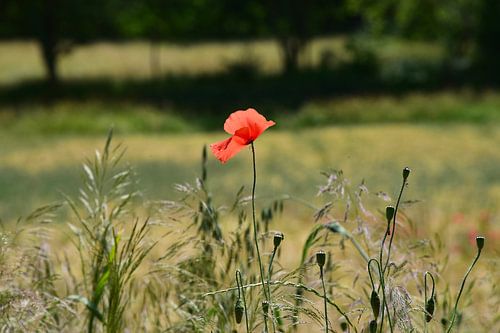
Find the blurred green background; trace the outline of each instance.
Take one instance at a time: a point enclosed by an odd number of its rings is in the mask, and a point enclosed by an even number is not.
[[[127,160],[137,169],[139,185],[147,199],[170,199],[175,196],[172,184],[192,180],[198,173],[202,145],[223,139],[222,125],[229,112],[253,106],[278,124],[257,142],[260,175],[259,192],[270,197],[288,193],[314,201],[321,170],[342,169],[355,184],[364,180],[374,195],[379,191],[394,193],[399,185],[401,168],[408,165],[413,169],[409,198],[421,200],[415,209],[421,219],[445,225],[457,214],[468,215],[468,227],[497,231],[500,196],[500,63],[497,58],[500,53],[500,2],[493,0],[406,0],[265,1],[151,0],[4,0],[0,2],[0,190],[0,219],[10,221],[43,203],[61,199],[60,192],[76,193],[81,162],[103,143],[109,127],[115,127],[115,139],[128,147]],[[211,159],[211,187],[223,204],[243,184],[249,186],[249,154],[241,154],[223,167]],[[490,216],[488,224],[475,225],[484,212]]]

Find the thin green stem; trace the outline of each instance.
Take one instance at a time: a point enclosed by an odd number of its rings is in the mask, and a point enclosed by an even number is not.
[[[321,293],[315,289],[307,286],[301,283],[296,283],[285,281],[276,280],[271,282],[271,285],[277,285],[286,287],[299,288],[311,293],[315,295],[320,298],[324,298],[324,294]],[[340,315],[347,319],[346,320],[348,324],[356,333],[358,332],[355,326],[353,325],[348,316],[337,304],[327,297],[326,298],[328,303],[334,307]],[[202,294],[201,297],[213,296],[233,291],[237,289],[237,287],[232,287],[223,289]],[[243,289],[248,288],[252,288],[262,286],[261,281],[256,283],[248,284],[241,287]]]
[[[382,289],[382,304],[381,317],[380,332],[384,331],[383,330],[383,328],[385,313],[385,309],[387,312],[387,317],[389,324],[391,333],[392,331],[393,333],[393,327],[387,302],[385,283],[384,277],[380,264],[376,259],[373,258],[369,260],[368,265],[368,269],[370,278],[372,282],[372,286],[374,285],[372,280],[371,269],[371,265],[373,262],[376,263],[380,282],[380,286]]]
[[[327,298],[326,289],[324,281],[323,267],[320,267],[320,276],[322,283],[323,293],[324,305],[325,323],[325,333],[328,333],[328,317],[327,302]]]
[[[474,266],[478,260],[480,256],[482,249],[478,247],[478,251],[476,256],[470,267],[468,269],[462,281],[462,282],[455,304],[453,314],[450,324],[446,332],[447,333],[451,332],[451,330],[454,324],[456,317],[458,305],[461,296],[468,276],[472,270]]]
[[[266,289],[264,281],[264,274],[262,262],[259,247],[259,243],[257,231],[256,213],[255,204],[255,197],[256,181],[257,177],[256,172],[256,158],[254,144],[252,141],[251,146],[252,156],[253,174],[252,197],[252,215],[254,234],[254,238],[256,249],[258,260],[260,274],[264,295],[268,303],[270,303],[269,296]],[[268,328],[266,316],[264,321],[265,325],[265,332],[268,332]]]
[[[391,235],[389,243],[387,256],[385,265],[384,265],[382,273],[384,274],[387,268],[390,259],[391,251],[394,235],[395,235],[396,223],[397,214],[401,199],[403,191],[405,187],[407,178],[403,177],[403,181],[399,194],[395,208],[394,212],[393,221],[393,226]]]
[[[271,311],[274,315],[273,308],[271,301],[271,292],[270,287],[272,271],[272,266],[277,249],[277,248],[275,245],[269,264],[268,269],[267,284],[269,299],[269,305],[271,309]],[[274,321],[273,319],[272,322],[273,332],[275,332],[276,331]]]
[[[247,309],[246,301],[245,296],[244,288],[241,286],[243,286],[243,282],[241,274],[242,273],[238,270],[236,270],[236,278],[238,290],[238,298],[240,298],[240,296],[242,296],[243,300],[244,309],[246,328],[246,332],[248,333],[250,332],[249,327],[249,323]],[[241,290],[241,294],[240,293],[240,288]]]

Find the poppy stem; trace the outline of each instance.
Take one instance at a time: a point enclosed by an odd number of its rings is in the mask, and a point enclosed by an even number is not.
[[[272,312],[272,306],[270,303],[270,298],[264,280],[264,272],[260,252],[259,247],[259,243],[257,231],[256,213],[255,204],[255,200],[256,178],[257,178],[256,171],[256,158],[254,144],[252,141],[251,145],[253,168],[253,174],[252,197],[252,215],[254,234],[254,238],[258,260],[261,280],[262,285],[265,298],[271,308],[271,314]],[[269,332],[267,322],[267,316],[264,316],[265,332]]]
[[[451,321],[448,328],[445,333],[450,333],[452,329],[457,315],[458,304],[461,296],[464,289],[465,284],[468,277],[479,258],[481,254],[482,248],[478,247],[477,255],[476,256],[471,265],[468,269],[462,281],[461,285],[455,304]]]

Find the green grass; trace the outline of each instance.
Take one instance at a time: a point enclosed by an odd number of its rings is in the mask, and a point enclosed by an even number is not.
[[[6,311],[15,317],[31,313],[30,304],[40,304],[36,315],[47,311],[52,312],[58,324],[52,327],[64,327],[67,318],[70,330],[87,324],[80,315],[95,316],[80,304],[71,304],[78,316],[51,308],[51,295],[62,297],[77,292],[76,299],[93,294],[83,291],[80,273],[72,274],[86,267],[99,275],[96,290],[110,288],[99,308],[108,318],[108,323],[132,325],[132,330],[143,330],[145,321],[154,327],[170,327],[171,301],[184,304],[175,307],[174,322],[188,325],[198,314],[206,315],[203,319],[218,321],[221,327],[232,327],[232,295],[223,293],[211,301],[200,301],[200,295],[235,284],[228,270],[223,267],[236,232],[237,220],[243,215],[221,218],[223,232],[228,232],[225,245],[204,243],[208,234],[194,238],[186,229],[193,214],[188,208],[185,216],[155,208],[158,200],[171,200],[183,196],[174,190],[174,183],[192,182],[200,173],[201,146],[227,137],[220,128],[228,113],[248,105],[231,105],[202,115],[169,102],[185,98],[200,100],[188,106],[202,105],[211,95],[224,96],[239,89],[239,85],[227,91],[221,88],[233,85],[230,81],[212,88],[213,79],[190,83],[189,77],[154,86],[155,81],[136,86],[121,81],[149,78],[149,45],[145,42],[81,46],[61,60],[61,73],[65,80],[110,79],[112,83],[69,87],[77,98],[40,103],[42,100],[21,100],[0,105],[0,219],[9,227],[9,222],[26,215],[36,207],[62,199],[61,191],[76,199],[82,182],[81,162],[103,144],[108,127],[115,126],[114,143],[121,142],[127,148],[125,158],[137,175],[131,190],[139,189],[146,206],[131,206],[132,217],[151,216],[149,241],[161,240],[130,285],[115,283],[125,274],[106,278],[109,266],[117,272],[129,257],[131,219],[127,214],[112,228],[113,239],[104,237],[116,246],[90,252],[77,245],[82,260],[80,265],[72,242],[82,244],[60,223],[45,231],[45,225],[23,223],[25,245],[3,242],[0,245],[0,267],[9,274],[1,275],[0,300],[21,298],[26,307]],[[401,185],[401,169],[408,165],[413,170],[403,199],[417,202],[403,204],[405,217],[397,236],[397,262],[409,261],[403,277],[398,273],[394,280],[409,288],[418,308],[420,283],[416,276],[429,269],[438,273],[439,316],[447,317],[451,298],[473,253],[470,243],[470,232],[487,235],[485,258],[482,258],[458,309],[463,310],[465,328],[498,325],[494,277],[498,273],[498,223],[500,198],[500,95],[493,91],[449,90],[436,93],[409,92],[398,96],[381,94],[305,99],[283,104],[283,96],[276,96],[277,102],[254,106],[278,123],[256,142],[258,181],[257,181],[257,209],[269,206],[285,193],[319,206],[332,199],[335,213],[342,212],[345,202],[334,197],[317,197],[318,185],[326,181],[319,171],[340,168],[354,187],[363,182],[371,192],[363,196],[367,208],[377,216],[383,216],[386,194],[393,197]],[[192,46],[161,46],[161,72],[182,75],[214,74],[241,60],[258,62],[260,70],[270,74],[279,70],[277,46],[267,40],[253,43],[206,43]],[[202,209],[205,218],[213,218],[211,205],[231,204],[240,186],[245,185],[243,195],[249,195],[251,183],[250,152],[243,151],[229,163],[221,166],[210,154],[208,164],[208,185],[213,196],[197,193],[193,210]],[[281,256],[273,278],[282,278],[283,272],[295,268],[300,260],[301,247],[312,228],[314,211],[298,202],[285,200],[285,214],[275,217],[271,228],[285,232]],[[354,281],[366,281],[365,267],[353,255],[349,244],[337,244],[337,236],[330,238],[330,244],[317,244],[334,250],[327,282],[343,308],[366,292],[363,282],[356,287]],[[26,80],[42,78],[43,72],[33,43],[0,43],[0,84],[7,86]],[[394,41],[374,41],[370,46],[389,67],[385,75],[399,76],[408,56],[418,62],[439,62],[442,50],[435,45]],[[96,197],[80,208],[86,217],[95,215],[105,225],[112,197],[100,194],[101,185],[87,186],[102,172],[87,173],[84,201]],[[367,220],[362,222],[352,217],[345,225],[373,256],[383,226],[366,214],[353,214]],[[336,62],[348,59],[342,38],[324,38],[314,42],[302,63],[318,64],[325,49],[334,50]],[[264,97],[273,97],[282,81],[273,79],[245,83],[253,88],[239,93],[249,100],[270,88]],[[166,94],[159,105],[142,100],[131,102],[124,93],[157,88],[152,94]],[[231,268],[253,260],[240,243]],[[117,91],[114,99],[93,98],[85,89],[103,87],[103,95]],[[107,264],[92,266],[85,253],[107,254]],[[275,288],[273,300],[292,300],[290,289]],[[308,267],[305,283],[317,288],[316,267]],[[75,223],[75,218],[66,211],[56,215],[56,221]],[[53,316],[45,316],[30,323],[40,331]],[[280,92],[303,88],[297,78]],[[29,300],[16,285],[36,290]],[[195,95],[192,88],[172,87],[171,83],[203,88]],[[330,307],[334,327],[338,327],[338,314]],[[193,312],[183,300],[187,297],[199,310]],[[128,304],[124,320],[119,315],[121,304]],[[35,260],[27,265],[18,265],[18,259]],[[257,293],[247,290],[256,307]],[[322,325],[303,326],[303,332]],[[115,199],[127,200],[119,190]],[[223,255],[207,256],[207,250]],[[352,319],[357,309],[349,308]],[[105,300],[119,300],[113,306]],[[431,323],[437,329],[439,317]],[[266,260],[270,249],[264,245]],[[173,268],[189,274],[168,271]],[[32,246],[35,252],[23,252]],[[196,200],[206,200],[208,207]],[[86,218],[77,226],[90,222]]]
[[[83,307],[91,300],[100,313],[97,318],[107,316],[107,321],[139,326],[145,321],[154,326],[191,325],[192,312],[174,313],[174,321],[156,322],[157,318],[173,315],[168,300],[171,291],[176,293],[175,299],[182,303],[186,297],[197,306],[194,315],[226,327],[233,325],[230,311],[234,295],[224,292],[208,299],[201,295],[235,285],[226,268],[226,253],[237,253],[229,271],[246,266],[247,283],[256,277],[244,262],[253,262],[244,245],[250,239],[244,231],[250,221],[241,222],[241,217],[248,213],[248,202],[238,207],[232,216],[227,209],[214,211],[215,206],[231,204],[241,184],[247,185],[242,195],[248,195],[251,178],[251,155],[244,150],[224,166],[208,155],[208,186],[212,195],[201,192],[174,194],[172,183],[191,181],[201,173],[200,162],[201,146],[227,136],[220,131],[216,133],[202,133],[167,135],[117,135],[114,142],[121,142],[128,148],[125,157],[137,174],[138,184],[129,183],[128,178],[116,178],[113,172],[123,176],[121,165],[114,171],[97,163],[84,176],[84,186],[78,172],[83,156],[91,156],[95,148],[103,146],[104,136],[38,136],[12,137],[2,134],[0,173],[0,214],[7,222],[35,207],[61,198],[56,189],[80,199],[75,201],[77,215],[57,213],[53,226],[23,223],[25,247],[36,246],[31,260],[44,260],[45,266],[31,265],[38,275],[22,274],[34,289],[42,280],[46,298],[35,299],[49,310],[52,292],[64,301],[77,300],[72,306],[79,314],[96,317],[94,307]],[[376,256],[379,236],[383,234],[383,208],[393,200],[401,185],[401,169],[408,165],[412,170],[404,195],[393,257],[397,263],[407,263],[393,275],[400,291],[409,290],[416,307],[421,303],[419,292],[420,277],[426,269],[438,276],[438,299],[449,304],[437,309],[438,316],[430,325],[433,331],[440,326],[440,318],[447,318],[461,275],[473,254],[469,232],[484,234],[487,239],[485,252],[464,293],[464,300],[459,309],[464,317],[462,327],[483,330],[484,326],[498,326],[498,321],[488,308],[496,301],[494,279],[498,271],[496,243],[500,180],[497,167],[500,162],[500,153],[494,143],[500,141],[499,124],[466,125],[450,124],[420,125],[398,124],[329,127],[321,129],[288,131],[279,129],[279,123],[256,141],[258,171],[257,210],[266,208],[285,193],[303,199],[318,207],[331,200],[336,203],[327,222],[334,218],[342,218],[347,199],[338,193],[317,197],[318,185],[326,181],[317,171],[332,167],[343,170],[350,183],[348,193],[357,192],[357,185],[362,182],[371,190],[363,195],[363,210],[358,199],[353,199],[348,221],[343,224],[372,258]],[[324,244],[325,229],[321,228],[319,238],[305,250],[307,259],[318,249],[329,248],[327,282],[333,299],[353,317],[362,304],[352,308],[353,299],[366,299],[366,266],[347,240],[339,244],[339,235],[332,234]],[[313,210],[297,201],[285,200],[284,214],[275,213],[270,229],[283,231],[286,236],[273,279],[297,281],[296,273],[282,274],[297,267],[302,246],[310,230],[321,224],[313,222]],[[134,257],[126,244],[129,239],[148,252],[150,242],[159,241],[128,285],[121,283],[120,267]],[[214,215],[227,237],[222,246],[211,239],[210,228],[203,236],[188,227],[196,210],[201,208],[209,221]],[[146,206],[130,205],[114,223],[108,215],[137,188],[141,189]],[[145,232],[151,235],[143,242],[130,236],[133,220],[144,215],[152,218]],[[299,280],[318,291],[317,266],[305,264],[306,275]],[[292,302],[294,289],[277,286],[273,289],[273,301]],[[60,309],[57,315],[67,316],[70,327],[82,327],[89,322]],[[21,254],[11,243],[6,243],[12,262],[0,262],[5,267],[10,267]],[[252,326],[258,325],[255,308],[257,290],[246,290],[252,304]],[[91,290],[74,281],[84,279],[88,270],[95,274]],[[189,197],[177,209],[170,209],[165,201],[182,197]],[[262,249],[267,262],[270,248],[268,233]],[[339,327],[338,314],[329,306],[333,326]],[[298,331],[309,331],[320,324],[311,322]],[[81,233],[85,230],[99,233],[84,240]],[[114,307],[128,304],[122,318]],[[404,310],[414,318],[421,318],[421,313],[413,313],[406,304]],[[7,299],[22,297],[22,293],[4,294]],[[236,234],[243,235],[243,242],[233,242]],[[406,200],[420,200],[417,204],[407,205]],[[22,313],[29,311],[30,302],[26,302]],[[10,316],[23,315],[9,308]],[[387,202],[381,191],[394,198]],[[49,317],[39,325],[51,325]],[[106,263],[101,262],[100,252],[105,255]],[[103,170],[109,171],[102,184]],[[97,259],[86,254],[96,251]],[[71,232],[62,221],[71,223]],[[113,230],[104,228],[109,221]],[[101,299],[103,287],[108,291]],[[309,304],[320,303],[321,297]]]
[[[493,91],[475,92],[467,90],[436,93],[411,93],[399,96],[380,95],[318,99],[307,102],[295,109],[291,107],[257,108],[280,122],[280,128],[292,130],[313,127],[322,127],[343,124],[375,124],[408,123],[435,124],[456,123],[497,124],[500,120],[500,94]],[[109,127],[113,126],[117,133],[128,134],[149,134],[190,133],[201,130],[213,130],[219,128],[228,113],[234,109],[221,110],[213,114],[194,114],[190,111],[168,106],[161,107],[139,103],[91,101],[84,102],[74,101],[63,101],[52,104],[31,104],[11,106],[0,106],[0,130],[12,136],[69,135],[73,134],[86,135],[94,135],[106,132]],[[234,108],[247,108],[246,104]]]
[[[411,186],[412,199],[424,200],[415,208],[423,213],[436,210],[445,214],[456,212],[472,212],[479,209],[497,211],[500,197],[500,181],[498,170],[500,163],[500,152],[497,147],[500,140],[500,127],[496,125],[420,125],[398,124],[333,127],[313,130],[281,131],[279,122],[277,128],[257,143],[261,182],[259,186],[266,195],[294,194],[308,198],[315,197],[316,185],[323,181],[318,172],[329,168],[342,169],[355,183],[365,179],[370,188],[377,191],[393,192],[396,184],[393,179],[402,167],[408,165],[414,170]],[[44,137],[34,136],[18,137],[3,134],[0,146],[0,203],[0,216],[7,220],[26,213],[31,207],[60,198],[58,191],[71,192],[79,181],[78,168],[83,156],[91,154],[95,147],[101,146],[102,137],[76,136],[72,135]],[[222,131],[216,134],[188,133],[172,135],[117,135],[116,139],[127,146],[127,157],[141,179],[138,187],[144,189],[144,195],[149,198],[170,198],[174,195],[173,184],[191,180],[199,173],[198,161],[202,145],[224,138]],[[242,154],[229,164],[222,167],[212,158],[209,165],[214,181],[214,190],[224,198],[231,197],[240,185],[250,186],[241,175],[250,174],[248,154]]]
[[[159,71],[155,75],[171,74],[180,75],[194,75],[214,73],[224,71],[232,64],[240,62],[255,63],[263,73],[275,73],[281,69],[280,51],[276,43],[270,40],[243,42],[210,42],[179,45],[163,43],[155,45],[159,60]],[[103,42],[79,46],[61,57],[60,65],[61,77],[65,79],[89,79],[110,78],[118,80],[128,78],[149,78],[151,74],[151,45],[147,42],[140,41],[136,42],[114,43]],[[41,79],[45,73],[35,42],[10,42],[0,42],[0,84],[11,84],[26,80]],[[439,59],[442,55],[442,48],[435,44],[410,42],[393,39],[370,41],[369,46],[375,50],[383,62],[394,62],[410,56],[425,60]],[[335,62],[348,60],[350,56],[345,47],[346,37],[329,37],[315,39],[304,53],[301,63],[307,66],[313,66],[319,63],[324,52],[333,52]]]

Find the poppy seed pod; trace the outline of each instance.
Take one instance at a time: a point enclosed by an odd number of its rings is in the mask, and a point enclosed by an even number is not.
[[[476,243],[478,250],[482,250],[483,246],[484,248],[485,238],[481,236],[477,236],[479,237],[476,237]]]
[[[241,323],[244,312],[244,307],[242,302],[241,299],[238,298],[237,302],[236,302],[234,310],[236,322],[239,323],[237,324]]]
[[[433,298],[432,297],[428,299],[425,305],[426,315],[426,322],[430,322],[432,320],[434,311],[435,309],[435,303]]]
[[[376,320],[372,320],[371,322],[370,320],[369,327],[369,332],[372,333],[376,333],[377,329],[377,322]]]
[[[269,311],[269,302],[267,301],[263,301],[262,303],[262,307],[264,314],[266,314],[267,315]]]
[[[318,266],[321,268],[325,265],[326,260],[326,256],[325,252],[321,250],[316,253],[316,258]]]
[[[279,232],[277,232],[274,236],[274,240],[273,238],[274,243],[274,247],[277,248],[278,248],[281,243],[284,239],[284,237],[283,233]]]
[[[387,206],[386,209],[386,217],[387,221],[391,221],[393,219],[395,211],[395,208],[392,206]]]
[[[379,315],[380,307],[380,303],[381,305],[380,299],[376,291],[374,289],[371,294],[370,301],[371,306],[375,319],[377,319]]]
[[[408,177],[410,173],[410,169],[407,167],[406,166],[403,170],[403,178],[405,181]]]

